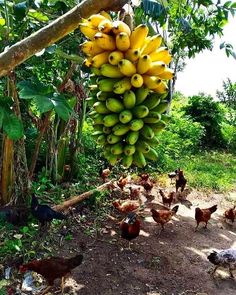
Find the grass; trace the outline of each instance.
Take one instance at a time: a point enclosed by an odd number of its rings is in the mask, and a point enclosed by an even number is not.
[[[177,167],[181,167],[185,172],[188,182],[189,186],[200,190],[205,189],[213,190],[219,192],[227,192],[236,189],[236,159],[235,155],[223,152],[215,152],[206,152],[201,154],[193,155],[189,157],[177,162]]]

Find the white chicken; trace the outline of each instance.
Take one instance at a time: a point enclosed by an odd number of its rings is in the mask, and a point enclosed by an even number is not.
[[[230,248],[232,249],[226,249],[218,252],[214,251],[208,255],[208,259],[212,264],[216,265],[214,269],[212,274],[214,274],[216,270],[220,267],[228,268],[231,277],[234,277],[232,271],[236,269],[236,249]]]

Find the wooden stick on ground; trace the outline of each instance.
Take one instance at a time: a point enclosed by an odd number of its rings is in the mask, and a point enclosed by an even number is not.
[[[114,182],[110,181],[106,183],[105,183],[94,189],[87,192],[85,192],[80,195],[71,197],[72,198],[68,199],[61,204],[53,206],[53,209],[57,211],[62,211],[66,210],[70,207],[73,206],[82,201],[89,198],[90,197],[97,191],[102,191],[109,188],[112,184]]]

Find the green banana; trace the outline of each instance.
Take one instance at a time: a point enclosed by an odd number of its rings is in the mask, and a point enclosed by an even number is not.
[[[102,135],[99,135],[96,142],[98,143],[96,144],[103,145],[106,143],[106,137],[103,133]]]
[[[124,92],[123,102],[126,109],[132,109],[135,105],[136,101],[136,97],[134,92],[130,90]]]
[[[97,113],[102,114],[106,114],[110,113],[110,110],[106,107],[106,103],[104,102],[99,101],[97,102],[93,105],[93,107]]]
[[[93,97],[88,97],[87,99],[86,97],[86,101],[88,105],[88,106],[92,106],[96,101],[97,100]]]
[[[123,78],[123,79],[115,83],[113,87],[113,92],[117,94],[122,94],[126,91],[131,89],[132,87],[132,85],[129,78]]]
[[[107,142],[110,144],[114,144],[119,142],[123,139],[119,136],[117,136],[113,134],[109,134],[107,137]]]
[[[104,126],[102,130],[105,134],[110,134],[111,132],[111,128]]]
[[[105,92],[112,92],[113,90],[114,85],[121,79],[105,78],[107,79],[102,79],[97,82],[99,90]]]
[[[139,119],[135,119],[133,120],[129,123],[130,129],[130,130],[135,131],[137,131],[143,128],[144,124],[143,120]]]
[[[132,111],[126,110],[125,110],[121,112],[119,116],[119,119],[121,123],[125,124],[132,120],[132,116],[133,116],[131,112]]]
[[[126,142],[130,145],[134,145],[137,141],[139,137],[139,132],[137,131],[130,131],[127,136],[126,138]]]
[[[160,99],[158,94],[154,93],[151,94],[147,97],[143,103],[144,105],[148,107],[149,110],[151,110],[155,108],[160,102]]]
[[[104,77],[115,78],[121,78],[125,75],[122,74],[117,66],[109,64],[103,64],[100,69],[101,75],[106,76]]]
[[[119,143],[114,144],[111,148],[111,153],[115,155],[119,155],[123,153],[123,144],[119,142]]]
[[[148,116],[143,119],[144,123],[148,123],[152,124],[153,123],[157,123],[161,118],[161,116],[158,112],[150,111],[148,115]]]
[[[152,130],[156,133],[158,133],[164,129],[166,125],[166,123],[164,121],[160,120],[160,121],[154,124],[151,124],[150,126]]]
[[[134,107],[132,111],[135,117],[138,118],[142,118],[146,117],[149,113],[149,111],[148,107],[147,107],[144,105],[139,105],[135,107]]]
[[[109,154],[107,157],[107,159],[112,166],[114,166],[119,160],[119,156],[113,154]]]
[[[168,123],[171,119],[171,117],[170,116],[166,114],[162,114],[161,116],[161,120],[166,123]]]
[[[159,112],[161,114],[165,112],[168,108],[169,104],[167,101],[161,101],[154,109],[155,112]]]
[[[143,86],[143,87],[138,88],[135,93],[136,95],[136,105],[138,105],[142,103],[147,97],[149,93],[150,90],[146,87]]]
[[[123,109],[124,111],[124,107],[122,103],[119,99],[113,98],[108,98],[106,101],[106,106],[109,111],[111,111],[115,113],[120,113]]]
[[[156,151],[152,148],[150,148],[149,153],[148,151],[145,155],[146,158],[153,161],[157,161],[158,159],[158,155]]]
[[[119,115],[117,114],[108,114],[110,115],[106,115],[104,118],[103,116],[103,123],[105,127],[111,127],[115,125],[115,124],[119,122]]]
[[[139,140],[136,144],[136,146],[135,144],[136,150],[143,152],[141,153],[146,153],[150,151],[150,146],[147,142]]]
[[[127,133],[129,130],[130,129],[128,125],[124,125],[124,124],[119,123],[115,125],[112,130],[114,135],[119,136],[121,136]]]
[[[122,161],[121,163],[125,168],[129,168],[132,164],[133,160],[133,156],[132,155],[128,155],[127,157],[127,155],[123,155]]]
[[[155,136],[151,139],[146,139],[145,137],[141,136],[140,140],[141,138],[141,142],[142,140],[149,144],[151,146],[149,147],[154,146],[155,146],[159,144],[160,143],[157,137]]]
[[[142,152],[137,150],[136,151],[133,156],[133,161],[137,166],[141,168],[146,166],[146,161],[144,156]]]
[[[109,96],[110,98],[113,93],[111,92],[106,92],[100,91],[96,94],[97,99],[100,101],[106,101],[106,100]]]
[[[140,134],[147,139],[151,139],[153,138],[155,134],[151,127],[147,125],[144,125],[142,129],[140,130]]]
[[[97,124],[103,124],[104,115],[100,114],[96,114],[93,118],[94,125],[95,124],[99,125]]]
[[[131,145],[129,144],[125,146],[124,149],[124,154],[128,156],[133,155],[134,154],[136,149],[134,145]]]
[[[95,131],[103,131],[103,126],[101,125],[94,125],[93,127]]]

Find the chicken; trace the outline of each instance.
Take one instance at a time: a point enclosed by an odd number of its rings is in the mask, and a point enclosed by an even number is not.
[[[179,205],[177,205],[172,208],[173,209],[168,210],[164,209],[163,210],[159,210],[151,209],[152,216],[154,220],[156,223],[161,225],[161,229],[160,234],[163,229],[164,231],[164,225],[171,220],[172,216],[176,215],[177,211],[178,211]]]
[[[100,175],[103,181],[103,183],[104,183],[108,181],[108,177],[110,176],[111,172],[111,168],[109,167],[105,169],[101,168],[100,171]]]
[[[131,249],[130,246],[130,244],[131,240],[132,240],[139,236],[140,230],[140,222],[137,217],[137,216],[133,211],[126,216],[126,218],[121,221],[120,226],[121,233],[121,237],[129,241],[129,250]]]
[[[152,181],[148,178],[147,180],[142,180],[140,183],[144,188],[148,196],[149,195],[150,195],[152,189],[154,185]]]
[[[112,203],[113,205],[119,212],[124,213],[128,213],[133,211],[139,209],[141,204],[140,201],[135,200],[131,200],[127,199],[129,200],[116,200]]]
[[[212,275],[214,275],[215,271],[220,267],[228,268],[229,270],[230,275],[232,278],[234,277],[232,271],[236,269],[236,249],[227,249],[219,252],[214,251],[208,255],[208,259],[212,264],[216,265],[213,271]]]
[[[30,271],[34,271],[41,275],[47,280],[48,286],[44,289],[42,293],[39,293],[42,295],[47,293],[49,289],[53,286],[55,279],[60,278],[61,280],[61,284],[62,292],[63,294],[65,277],[69,274],[70,274],[71,270],[75,268],[81,264],[83,259],[83,254],[79,254],[69,259],[58,257],[52,257],[47,259],[35,260],[32,261],[26,264],[21,265],[19,269],[22,272]]]
[[[130,198],[131,200],[135,200],[139,199],[141,192],[141,187],[131,187],[133,186],[129,187],[130,191]]]
[[[139,175],[141,179],[141,181],[147,181],[149,178],[149,174],[145,173],[141,173],[143,174],[139,174]]]
[[[170,192],[167,197],[166,197],[164,193],[160,188],[159,192],[162,198],[162,201],[164,205],[167,204],[170,208],[172,201],[173,203],[174,195],[175,197],[175,192]]]
[[[24,206],[18,206],[11,205],[11,206],[0,207],[0,221],[1,219],[10,223],[14,225],[23,225],[27,224],[28,219],[30,212],[29,208],[28,208]]]
[[[231,220],[232,224],[234,222],[236,214],[235,206],[236,207],[235,205],[234,207],[229,209],[224,212],[224,216],[226,220],[227,219]]]
[[[182,170],[178,169],[177,171],[176,169],[177,174],[176,181],[176,192],[178,192],[178,189],[181,188],[181,192],[183,192],[187,182],[186,177],[185,179],[184,174]]]
[[[34,195],[32,195],[31,206],[31,211],[33,216],[39,221],[41,226],[43,227],[49,223],[50,224],[53,219],[55,219],[62,220],[68,218],[63,214],[54,210],[47,205],[43,205],[39,204],[37,197]]]
[[[126,176],[122,175],[117,182],[117,184],[120,188],[123,192],[123,190],[124,188],[128,182],[128,178]]]
[[[211,218],[211,214],[215,212],[217,209],[217,205],[215,205],[211,207],[206,209],[200,209],[199,207],[195,208],[195,219],[197,223],[197,225],[195,229],[195,231],[198,227],[200,222],[204,222],[205,224],[205,228],[207,228],[207,224],[210,218]]]
[[[174,171],[176,172],[172,172],[168,173],[168,177],[170,178],[171,182],[172,185],[174,179],[176,179],[177,174],[177,170]]]

